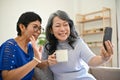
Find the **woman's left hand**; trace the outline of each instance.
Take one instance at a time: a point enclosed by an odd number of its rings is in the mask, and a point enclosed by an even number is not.
[[[57,64],[56,56],[54,52],[53,54],[48,56],[48,62],[49,66],[51,66]]]
[[[108,40],[109,41],[105,41],[106,50],[104,47],[101,49],[101,55],[103,60],[106,61],[110,60],[113,54],[113,47],[112,43]]]

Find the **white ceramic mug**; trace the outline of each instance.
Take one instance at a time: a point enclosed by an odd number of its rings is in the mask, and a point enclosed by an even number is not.
[[[57,61],[60,62],[67,62],[68,60],[68,50],[64,49],[66,50],[56,50],[55,52]]]

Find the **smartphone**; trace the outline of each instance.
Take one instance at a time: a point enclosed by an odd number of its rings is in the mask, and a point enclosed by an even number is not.
[[[105,27],[103,39],[103,44],[105,49],[107,50],[106,46],[105,45],[105,41],[109,40],[110,41],[111,41],[112,35],[112,28],[110,27]]]

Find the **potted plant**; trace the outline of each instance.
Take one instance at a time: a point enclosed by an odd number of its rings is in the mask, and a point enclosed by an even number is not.
[[[43,33],[42,31],[38,39],[38,45],[39,45],[43,46],[46,42],[46,38],[45,33],[43,28]]]

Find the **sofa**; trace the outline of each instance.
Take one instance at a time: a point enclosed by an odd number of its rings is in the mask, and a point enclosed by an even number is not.
[[[90,73],[98,80],[120,80],[120,68],[112,67],[93,67],[95,68],[91,67],[89,70]]]
[[[90,67],[89,72],[91,74],[97,79],[95,80],[120,80],[120,68],[112,67]],[[35,73],[34,78],[35,76],[36,80],[51,80],[49,79],[53,80],[51,78],[47,76],[46,78],[45,74],[49,74],[48,72],[50,71],[45,71],[48,69],[42,70],[38,69],[40,68],[35,68]],[[48,73],[46,73],[46,72],[47,72]]]

